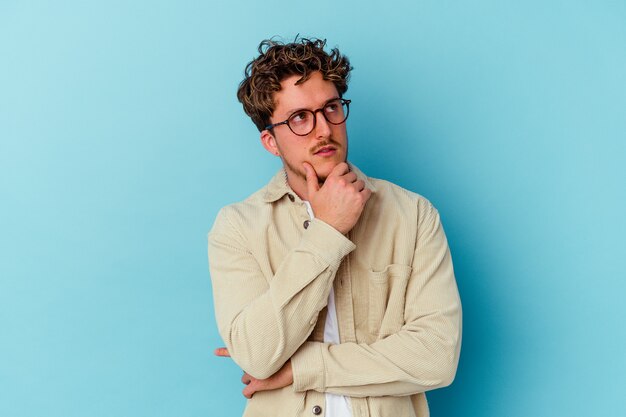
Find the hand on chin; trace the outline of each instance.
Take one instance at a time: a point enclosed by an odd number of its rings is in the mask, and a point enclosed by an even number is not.
[[[318,178],[318,183],[323,184],[327,177],[338,164],[343,161],[326,161],[316,164],[311,164],[314,168]]]

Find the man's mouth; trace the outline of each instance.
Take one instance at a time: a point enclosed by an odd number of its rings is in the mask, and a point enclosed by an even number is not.
[[[333,146],[329,146],[331,145],[327,146],[324,146],[316,151],[316,152],[313,153],[316,155],[325,155],[333,153],[337,149]]]

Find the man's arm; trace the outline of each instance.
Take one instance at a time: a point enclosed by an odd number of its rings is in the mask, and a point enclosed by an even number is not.
[[[420,211],[419,234],[411,273],[406,292],[405,323],[401,330],[371,344],[344,343],[335,345],[317,342],[307,342],[291,357],[295,391],[313,390],[352,396],[408,395],[448,385],[453,380],[458,362],[461,338],[461,306],[446,238],[436,210],[429,204],[424,204]]]
[[[342,259],[355,248],[354,244],[342,235],[353,227],[371,193],[349,170],[348,164],[342,163],[335,167],[321,188],[317,183],[317,178],[312,167],[306,166],[309,192],[309,197],[324,217],[312,220],[298,245],[290,251],[269,280],[263,274],[250,249],[256,242],[248,242],[232,219],[228,209],[221,210],[209,237],[209,261],[214,293],[216,316],[220,333],[232,358],[246,372],[258,379],[267,379],[281,368],[304,342],[314,328],[320,310],[326,305],[332,283]]]
[[[219,215],[209,236],[209,260],[216,315],[219,331],[233,360],[245,371],[257,378],[264,379],[278,371],[308,337],[316,323],[319,312],[326,304],[332,282],[343,257],[355,248],[354,244],[334,229],[321,221],[312,220],[299,245],[290,251],[269,280],[265,277],[243,238],[232,225],[227,210],[222,210]]]

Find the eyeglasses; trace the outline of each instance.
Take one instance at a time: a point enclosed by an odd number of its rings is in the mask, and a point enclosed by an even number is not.
[[[339,125],[343,123],[347,120],[349,113],[349,106],[351,100],[337,98],[330,101],[323,107],[313,111],[305,109],[297,111],[291,115],[284,121],[266,126],[265,129],[268,130],[281,125],[286,124],[294,134],[301,136],[305,136],[312,132],[315,128],[317,119],[316,114],[321,111],[326,121],[331,124],[335,125]]]

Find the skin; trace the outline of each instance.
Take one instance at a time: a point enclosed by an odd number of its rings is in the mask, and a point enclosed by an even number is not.
[[[275,127],[272,132],[268,130],[262,131],[260,137],[262,144],[267,151],[281,158],[286,172],[289,185],[303,200],[309,201],[317,218],[329,224],[343,234],[347,233],[356,223],[371,193],[349,168],[346,162],[348,147],[346,124],[334,125],[327,122],[319,111],[316,115],[317,120],[315,129],[307,136],[297,136],[285,125]],[[276,123],[285,120],[296,110],[303,109],[314,110],[323,107],[329,100],[340,97],[333,82],[324,80],[320,72],[314,72],[305,83],[296,85],[299,75],[289,76],[281,82],[281,90],[275,93],[275,110],[269,122]],[[331,149],[330,154],[317,152],[323,148]]]
[[[249,399],[258,391],[272,390],[281,388],[293,384],[293,378],[291,362],[287,361],[283,367],[273,375],[266,379],[257,379],[244,372],[241,380],[245,387],[242,392],[245,397]],[[222,348],[215,349],[214,354],[220,357],[230,357],[227,348],[222,347]]]
[[[347,234],[357,222],[371,193],[349,168],[346,162],[348,147],[346,124],[334,125],[327,122],[322,113],[318,111],[315,129],[306,136],[297,136],[285,125],[276,126],[272,132],[268,130],[262,131],[260,137],[263,147],[269,152],[281,158],[291,188],[302,200],[309,201],[317,219],[321,220],[333,227],[342,234]],[[285,120],[297,110],[305,109],[314,110],[321,108],[330,100],[339,97],[337,90],[332,82],[324,80],[320,72],[314,72],[308,80],[299,85],[294,84],[301,76],[290,76],[281,81],[281,90],[274,94],[275,109],[269,123],[276,123]],[[255,392],[282,388],[293,383],[292,363],[288,360],[279,371],[267,379],[259,380],[246,373],[243,374],[242,381],[246,386],[243,391],[245,398],[251,398]],[[219,348],[214,351],[216,356],[231,357],[226,348]]]
[[[322,182],[326,179],[332,170],[338,163],[346,161],[348,145],[346,124],[336,125],[329,124],[319,111],[317,117],[316,128],[307,136],[297,136],[285,125],[275,127],[273,131],[265,130],[261,132],[260,137],[262,144],[267,151],[281,158],[290,186],[301,198],[307,194],[306,175],[302,163],[306,162],[311,164]],[[296,75],[288,77],[281,82],[281,90],[274,94],[275,109],[269,123],[277,123],[285,120],[299,109],[306,109],[313,110],[322,107],[328,100],[340,97],[333,83],[322,79],[321,72],[315,72],[303,83],[299,85],[295,84],[301,76]],[[337,150],[333,156],[317,156],[316,151],[325,146],[331,146]]]

